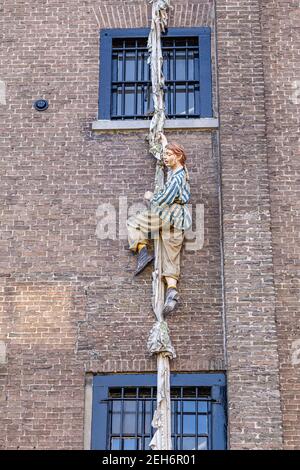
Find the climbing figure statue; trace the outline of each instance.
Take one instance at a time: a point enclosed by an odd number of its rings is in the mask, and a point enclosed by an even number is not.
[[[159,138],[163,148],[163,161],[168,170],[166,182],[161,190],[154,193],[147,191],[144,196],[148,209],[133,216],[127,220],[128,240],[130,250],[137,254],[137,267],[135,272],[137,276],[154,259],[154,255],[150,251],[151,240],[161,235],[162,243],[162,277],[167,286],[165,302],[162,313],[164,318],[177,307],[179,297],[177,284],[180,274],[180,254],[184,239],[185,231],[191,227],[192,221],[187,205],[190,199],[189,175],[186,166],[186,155],[183,147],[175,143],[167,143],[165,136],[161,133]]]

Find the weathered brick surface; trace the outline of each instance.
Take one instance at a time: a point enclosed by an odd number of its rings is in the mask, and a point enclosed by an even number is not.
[[[127,248],[126,240],[99,240],[96,234],[98,206],[105,202],[117,207],[119,195],[128,197],[128,205],[141,201],[145,188],[153,189],[155,163],[149,155],[144,131],[91,134],[91,123],[97,116],[99,65],[99,27],[136,27],[149,25],[150,11],[143,1],[69,2],[5,2],[2,13],[5,20],[1,78],[7,84],[7,105],[0,108],[2,123],[1,151],[2,249],[0,263],[3,290],[2,294],[1,338],[7,342],[8,363],[3,365],[3,436],[0,444],[4,448],[83,448],[84,372],[142,372],[156,370],[155,359],[147,357],[146,342],[154,317],[150,307],[151,279],[150,267],[137,279],[132,278],[135,260]],[[201,252],[183,252],[181,285],[182,301],[180,310],[169,322],[173,341],[178,355],[171,368],[177,371],[197,371],[224,370],[222,320],[221,270],[219,234],[218,175],[218,152],[215,136],[208,132],[169,132],[168,137],[184,143],[188,154],[194,204],[205,203],[205,244]],[[189,3],[173,2],[170,24],[180,26],[213,25],[213,3],[194,1]],[[39,113],[32,108],[33,101],[40,97],[48,98],[50,107],[45,113]],[[214,92],[214,108],[216,113],[216,96]]]
[[[300,231],[299,212],[299,122],[300,100],[299,51],[300,43],[299,33],[300,19],[300,6],[298,1],[262,1],[262,28],[267,124],[267,137],[269,164],[272,228],[274,271],[276,294],[276,311],[278,342],[280,365],[280,381],[283,424],[284,448],[289,449],[300,449],[300,367],[299,360],[300,338],[299,307],[299,235]]]
[[[52,448],[79,449],[83,447],[84,382],[85,372],[146,372],[155,370],[155,360],[147,356],[146,341],[154,319],[150,306],[151,268],[136,279],[132,278],[135,260],[127,248],[126,240],[100,240],[95,233],[100,216],[96,209],[104,202],[118,207],[118,196],[128,197],[128,206],[141,200],[145,189],[152,189],[155,163],[149,155],[144,131],[92,134],[91,123],[98,115],[99,47],[99,28],[148,27],[152,10],[145,0],[58,1],[30,2],[5,0],[1,7],[1,77],[7,88],[6,105],[0,105],[1,130],[0,145],[1,170],[0,339],[7,345],[7,362],[0,363],[1,449]],[[185,250],[182,257],[181,308],[168,322],[178,357],[172,364],[173,371],[215,371],[228,369],[229,427],[230,449],[281,448],[283,423],[284,448],[299,448],[299,366],[291,363],[292,342],[299,337],[295,284],[298,234],[295,208],[296,204],[297,122],[294,88],[297,77],[297,51],[291,35],[299,19],[297,2],[229,0],[173,0],[169,26],[212,26],[214,115],[220,117],[220,132],[168,132],[168,139],[183,142],[188,154],[194,204],[205,203],[205,241],[203,249],[195,253]],[[39,96],[49,100],[49,109],[42,114],[34,110],[32,104]],[[223,224],[223,258],[221,254],[220,220]]]
[[[230,423],[230,445],[231,449],[280,448],[282,443],[281,416],[279,389],[279,375],[275,313],[275,300],[270,219],[269,182],[267,159],[265,103],[264,96],[264,73],[262,57],[262,40],[260,32],[259,1],[217,0],[218,61],[221,129],[220,128],[224,245],[224,267],[227,353],[228,361],[228,388]]]

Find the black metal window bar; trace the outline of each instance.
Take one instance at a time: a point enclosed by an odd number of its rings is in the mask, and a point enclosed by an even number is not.
[[[129,388],[109,388],[108,407],[108,417],[107,450],[149,450],[149,444],[153,436],[153,430],[151,423],[156,404],[156,387],[139,387]],[[174,450],[206,450],[211,449],[211,387],[176,387],[171,389],[172,433],[172,444]]]
[[[148,62],[147,38],[129,39],[113,39],[112,48],[112,100],[111,119],[150,119],[153,113],[152,94],[150,67]],[[200,89],[199,66],[199,37],[175,38],[164,37],[162,41],[163,61],[163,70],[165,78],[165,100],[167,118],[200,117]]]

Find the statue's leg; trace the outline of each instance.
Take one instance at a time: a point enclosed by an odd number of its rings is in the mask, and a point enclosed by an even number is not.
[[[130,217],[127,221],[127,227],[128,239],[129,249],[137,253],[139,244],[143,244],[147,247],[149,243],[148,236],[148,231],[147,226],[148,214],[147,216],[148,210]]]
[[[127,226],[129,249],[136,252],[139,244],[144,244],[148,247],[150,243],[150,239],[154,239],[158,235],[159,229],[161,225],[161,221],[159,217],[149,209],[142,212],[131,217],[127,221]]]
[[[184,237],[184,231],[171,227],[164,226],[162,230],[162,238],[163,242],[162,251],[162,274],[164,278],[168,277],[173,279],[178,280],[180,275],[180,254],[183,243]]]
[[[129,248],[134,252],[138,252],[137,265],[135,275],[139,274],[154,258],[154,254],[149,254],[148,251],[149,239],[159,235],[160,218],[149,210],[147,210],[128,219],[127,224]]]
[[[134,252],[138,252],[138,246],[142,244],[143,245],[148,246],[149,242],[149,241],[147,237],[147,233],[145,233],[138,228],[134,228],[134,227],[128,225],[127,227],[128,235],[128,239],[129,249]]]
[[[162,251],[162,276],[166,279],[168,286],[166,293],[166,298],[162,314],[166,316],[177,308],[179,297],[177,288],[177,284],[180,274],[180,254],[184,238],[184,232],[173,227],[169,230],[162,230],[162,238],[163,242]]]

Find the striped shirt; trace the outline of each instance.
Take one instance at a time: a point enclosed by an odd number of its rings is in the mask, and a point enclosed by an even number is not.
[[[175,171],[169,170],[168,173],[167,180],[162,190],[154,194],[150,201],[151,203],[151,210],[157,214],[158,214],[161,219],[169,223],[178,229],[187,230],[191,227],[192,221],[190,213],[186,205],[189,201],[190,197],[190,186],[186,178],[185,169],[182,167]]]

